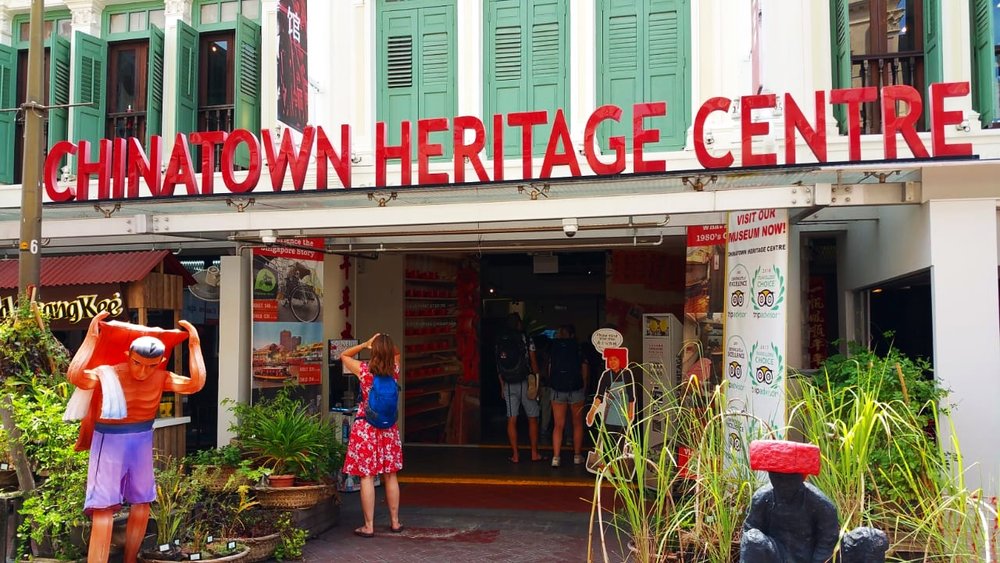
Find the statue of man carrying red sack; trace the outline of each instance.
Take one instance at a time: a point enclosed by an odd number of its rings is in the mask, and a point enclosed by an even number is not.
[[[85,512],[91,516],[92,526],[87,561],[93,563],[102,563],[108,561],[114,513],[125,501],[130,504],[124,556],[126,563],[135,563],[147,526],[150,503],[156,500],[156,488],[153,473],[153,426],[163,391],[190,394],[201,390],[205,382],[206,373],[197,330],[187,321],[179,321],[183,330],[167,330],[128,323],[103,320],[109,315],[103,311],[92,320],[86,338],[69,366],[67,377],[77,388],[67,407],[66,420],[81,420],[80,436],[75,448],[90,451]],[[190,378],[167,371],[165,365],[172,349],[188,338]]]

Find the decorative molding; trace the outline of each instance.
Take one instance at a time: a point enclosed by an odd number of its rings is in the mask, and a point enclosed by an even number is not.
[[[13,36],[12,22],[12,18],[8,9],[4,6],[0,6],[0,43],[7,45],[11,44]]]
[[[169,18],[173,17],[187,21],[190,21],[192,15],[193,5],[192,0],[167,0],[164,7],[165,17],[169,19]]]

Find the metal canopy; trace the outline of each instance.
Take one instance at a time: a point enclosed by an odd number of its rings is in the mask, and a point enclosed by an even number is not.
[[[745,209],[786,208],[798,219],[821,207],[832,205],[865,205],[919,202],[921,168],[914,163],[886,162],[844,166],[807,166],[721,171],[694,170],[647,175],[596,176],[440,186],[335,189],[272,193],[264,177],[255,193],[238,196],[229,194],[44,205],[43,235],[49,253],[60,247],[89,247],[125,249],[141,245],[218,247],[260,241],[262,230],[278,236],[325,236],[331,249],[341,251],[470,248],[478,249],[543,246],[579,248],[663,242],[661,237],[683,234],[686,225],[724,222],[725,212]],[[0,207],[0,239],[16,242],[20,209]],[[580,230],[572,239],[563,234],[562,219],[577,218]]]

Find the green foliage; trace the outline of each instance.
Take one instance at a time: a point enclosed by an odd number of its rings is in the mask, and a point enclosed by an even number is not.
[[[30,552],[29,540],[33,540],[39,547],[39,553],[56,557],[73,558],[82,555],[80,548],[71,542],[72,530],[81,528],[87,519],[83,512],[89,452],[73,450],[80,424],[63,422],[62,418],[71,385],[63,381],[51,387],[40,379],[24,380],[7,379],[3,390],[11,396],[15,422],[21,431],[21,444],[26,452],[35,472],[45,476],[41,484],[27,495],[20,512],[24,520],[18,530],[19,550],[23,555]]]
[[[846,417],[857,420],[866,413],[874,418],[874,403],[885,405],[884,416],[912,418],[912,424],[918,431],[912,433],[884,432],[872,435],[870,444],[865,444],[864,463],[883,468],[883,473],[871,475],[865,483],[867,493],[872,496],[879,490],[886,500],[904,505],[915,500],[911,495],[898,496],[902,491],[892,486],[905,478],[905,467],[916,468],[921,463],[919,447],[924,441],[924,431],[934,433],[933,412],[947,395],[947,391],[937,386],[928,361],[922,358],[910,358],[892,348],[884,355],[858,345],[851,345],[849,357],[838,355],[829,358],[813,378],[814,385],[825,390],[826,397],[831,409],[825,416],[840,420]],[[856,401],[862,402],[862,406],[855,406]],[[872,420],[885,425],[886,421]]]
[[[290,514],[286,512],[282,514],[278,521],[278,527],[281,540],[275,551],[274,556],[278,561],[295,560],[301,559],[303,554],[303,549],[308,535],[306,530],[297,527],[291,520]]]
[[[228,402],[237,419],[230,428],[236,435],[241,448],[254,461],[254,466],[248,469],[266,469],[271,474],[290,473],[305,479],[319,480],[336,474],[342,465],[346,449],[345,445],[335,440],[336,430],[318,414],[309,412],[301,402],[292,398],[287,388],[282,390],[272,399],[263,399],[251,405]],[[253,478],[261,475],[250,475],[245,466],[242,473]]]
[[[0,379],[15,378],[23,381],[38,378],[60,380],[69,362],[69,355],[65,348],[54,336],[44,323],[41,315],[36,315],[26,300],[20,300],[14,314],[0,321]]]
[[[150,512],[156,523],[158,544],[172,543],[176,540],[185,541],[184,534],[194,529],[195,509],[204,495],[204,466],[193,466],[191,476],[187,475],[179,461],[172,458],[165,458],[162,468],[157,468],[155,472],[157,499],[151,506]]]
[[[239,447],[231,444],[219,448],[200,450],[186,456],[185,460],[188,465],[200,465],[230,467],[238,467],[242,460],[242,453]]]

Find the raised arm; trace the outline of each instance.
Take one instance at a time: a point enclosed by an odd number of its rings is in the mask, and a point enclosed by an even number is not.
[[[201,390],[204,386],[206,378],[206,369],[200,345],[200,337],[195,327],[188,322],[182,320],[178,324],[188,332],[189,360],[189,368],[190,377],[185,377],[168,371],[168,375],[165,381],[164,388],[166,390],[184,394],[192,394]]]
[[[85,338],[79,349],[70,362],[67,372],[67,377],[70,383],[82,389],[95,389],[98,382],[98,376],[92,373],[87,373],[86,369],[93,355],[100,333],[100,322],[110,315],[107,311],[102,311],[93,318],[90,324]]]
[[[373,341],[381,334],[376,332],[369,340],[351,347],[345,350],[341,353],[340,358],[343,364],[351,373],[360,378],[361,374],[361,361],[354,357],[361,351],[365,349],[370,349]],[[398,350],[394,359],[397,366],[399,362]]]

